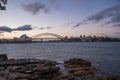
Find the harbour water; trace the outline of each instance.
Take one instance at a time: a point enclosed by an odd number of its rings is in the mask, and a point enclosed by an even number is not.
[[[71,42],[73,43],[66,42],[68,43],[63,42],[59,42],[57,43],[35,43],[17,44],[0,44],[0,54],[7,54],[8,56],[8,58],[13,58],[18,59],[25,58],[32,58],[43,59],[59,61],[59,62],[71,58],[82,58],[91,61],[95,67],[101,71],[102,73],[110,75],[120,75],[120,42]]]

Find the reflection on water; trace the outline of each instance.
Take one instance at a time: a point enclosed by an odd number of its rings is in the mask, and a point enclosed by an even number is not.
[[[60,42],[62,43],[39,43],[21,44],[0,44],[0,54],[7,54],[9,58],[32,58],[45,59],[61,61],[67,59],[75,57],[77,57],[85,59],[92,61],[94,66],[95,66],[103,72],[107,74],[120,74],[120,52],[119,47],[120,49],[120,43],[118,42],[114,42],[110,43],[106,42],[92,43],[91,42],[87,43],[76,43],[78,42],[70,43],[64,43]]]

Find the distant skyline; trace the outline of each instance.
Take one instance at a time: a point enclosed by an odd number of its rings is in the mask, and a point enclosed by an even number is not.
[[[44,33],[48,32],[53,33],[59,34],[63,36],[67,36],[69,37],[74,36],[76,37],[81,35],[85,35],[89,36],[89,35],[93,36],[94,35],[99,36],[103,36],[116,37],[120,38],[120,0],[8,0],[8,4],[6,5],[7,9],[8,10],[2,11],[4,10],[0,10],[0,38],[9,38],[18,37],[22,35],[23,34],[27,34],[28,36],[32,36],[37,34]]]

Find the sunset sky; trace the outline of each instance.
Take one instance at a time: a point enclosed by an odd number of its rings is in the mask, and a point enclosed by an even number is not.
[[[8,0],[8,4],[6,6],[7,9],[5,10],[0,10],[0,38],[9,38],[18,37],[23,34],[27,34],[28,36],[32,36],[38,34],[47,32],[61,34],[59,35],[66,36],[72,36],[89,35],[106,36],[115,37],[119,37],[120,39],[120,0]]]

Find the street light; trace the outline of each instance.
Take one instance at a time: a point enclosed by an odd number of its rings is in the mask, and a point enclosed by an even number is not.
[[[0,0],[0,10],[6,10],[6,6],[5,5],[7,4],[7,0]]]

